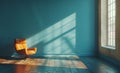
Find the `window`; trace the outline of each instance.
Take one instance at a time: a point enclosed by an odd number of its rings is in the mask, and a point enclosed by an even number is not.
[[[110,47],[115,48],[115,24],[116,10],[116,0],[101,0],[101,45],[105,47]]]
[[[108,44],[106,45],[111,46],[115,47],[115,0],[108,0]]]

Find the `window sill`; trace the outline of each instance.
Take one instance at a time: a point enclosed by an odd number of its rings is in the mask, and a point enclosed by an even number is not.
[[[116,48],[115,47],[107,46],[102,46],[102,48],[110,49],[111,50],[115,50]]]

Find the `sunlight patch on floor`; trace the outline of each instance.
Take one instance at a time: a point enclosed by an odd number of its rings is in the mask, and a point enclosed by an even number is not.
[[[54,67],[61,67],[70,68],[74,68],[87,69],[87,68],[83,62],[81,61],[75,60],[71,60],[57,59],[45,59],[35,58],[31,59],[33,58],[27,58],[25,59],[21,60],[23,59],[19,60],[12,60],[0,59],[0,64],[10,64],[23,65],[32,65],[41,66]]]

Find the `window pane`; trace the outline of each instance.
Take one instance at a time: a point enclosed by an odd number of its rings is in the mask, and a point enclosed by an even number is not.
[[[107,29],[108,33],[108,38],[107,36],[108,41],[107,45],[110,46],[116,47],[115,46],[115,0],[108,0],[108,31]]]

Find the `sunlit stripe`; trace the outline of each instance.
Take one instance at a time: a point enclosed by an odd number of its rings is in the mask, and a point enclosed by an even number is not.
[[[50,40],[55,38],[68,31],[74,27],[76,26],[75,23],[76,22],[75,19],[76,14],[74,13],[69,16],[60,21],[46,29],[41,32],[40,32],[33,36],[27,39],[28,44],[27,42],[28,47],[34,46],[35,45],[42,41],[46,42],[50,41]],[[76,33],[72,34],[73,35]]]

